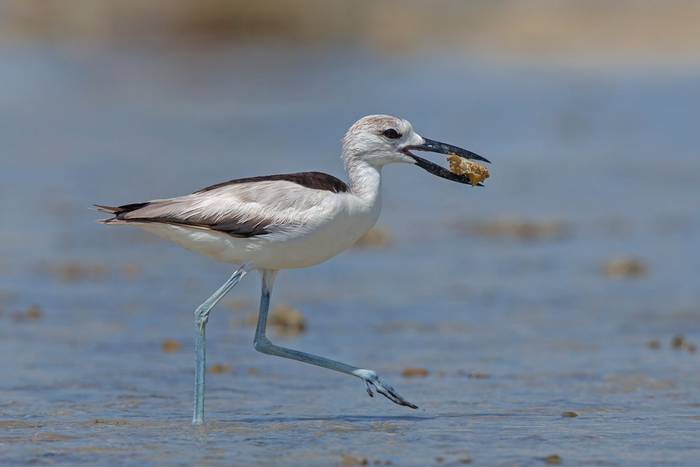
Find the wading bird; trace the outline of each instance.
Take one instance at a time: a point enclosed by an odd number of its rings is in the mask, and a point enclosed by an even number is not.
[[[114,216],[101,222],[111,225],[134,225],[215,260],[239,266],[226,282],[195,310],[195,372],[193,425],[203,423],[206,327],[210,311],[250,270],[259,270],[262,276],[262,292],[254,343],[256,351],[330,369],[360,378],[371,397],[375,391],[397,404],[413,408],[418,407],[403,398],[372,370],[360,368],[319,356],[275,345],[266,336],[266,325],[272,287],[279,270],[309,267],[327,260],[350,247],[375,224],[381,208],[381,171],[385,165],[393,163],[414,164],[439,177],[462,183],[470,183],[467,177],[455,174],[416,155],[411,151],[427,151],[489,162],[479,155],[458,147],[424,138],[415,132],[407,120],[385,115],[369,115],[352,124],[342,140],[342,158],[350,185],[332,176],[318,171],[243,178],[214,185],[185,196],[117,206],[95,205],[98,209]]]

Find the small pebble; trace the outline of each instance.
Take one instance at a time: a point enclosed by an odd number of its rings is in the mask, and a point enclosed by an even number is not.
[[[613,258],[604,265],[603,270],[604,275],[610,278],[635,278],[643,276],[648,273],[648,268],[646,264],[640,260],[635,258]]]
[[[487,379],[491,377],[488,373],[476,372],[469,372],[467,375],[468,378],[473,379]]]
[[[217,363],[208,367],[207,371],[213,374],[218,374],[229,373],[232,371],[232,367],[229,365],[221,363]]]
[[[124,426],[129,424],[130,422],[128,420],[120,419],[95,419],[94,422],[95,425],[121,426]]]
[[[33,305],[25,310],[17,312],[11,315],[12,319],[16,321],[35,321],[40,319],[43,317],[43,313],[40,307],[36,305]]]
[[[24,316],[29,320],[37,320],[41,318],[43,314],[41,309],[37,306],[33,305],[25,311]]]
[[[427,369],[423,368],[406,368],[402,371],[401,375],[406,378],[419,377],[424,377],[428,376],[429,373]]]
[[[50,270],[56,277],[65,282],[75,282],[91,280],[100,280],[104,278],[107,272],[107,270],[105,266],[101,264],[84,264],[75,262],[73,263],[67,263],[51,267]]]
[[[369,463],[368,459],[363,457],[357,457],[352,455],[346,454],[341,455],[341,464],[345,466],[368,465]]]
[[[545,463],[555,465],[561,464],[562,460],[560,456],[557,454],[552,454],[541,459],[545,462]]]
[[[647,347],[654,350],[657,350],[661,348],[661,344],[659,340],[654,339],[647,342]]]
[[[180,351],[182,347],[181,343],[175,340],[171,339],[166,339],[162,341],[161,346],[161,350],[164,352],[168,353],[172,353]]]
[[[696,346],[692,343],[687,340],[681,335],[677,335],[672,339],[671,343],[671,347],[676,350],[684,350],[690,353],[694,353],[696,350]]]

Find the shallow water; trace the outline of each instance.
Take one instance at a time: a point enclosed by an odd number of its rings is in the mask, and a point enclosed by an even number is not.
[[[329,465],[362,460],[399,465],[458,464],[470,459],[477,465],[538,465],[554,453],[566,464],[695,464],[700,455],[700,354],[670,348],[675,334],[700,345],[699,157],[696,139],[699,109],[698,71],[549,69],[545,66],[497,64],[447,55],[386,57],[355,50],[253,48],[104,50],[3,45],[0,49],[0,161],[0,368],[0,460],[4,464],[266,464]],[[225,280],[230,270],[137,231],[96,225],[91,203],[125,203],[185,193],[225,179],[274,172],[320,170],[341,175],[338,142],[344,129],[360,115],[381,112],[406,116],[426,136],[467,147],[493,160],[492,177],[483,189],[448,183],[408,166],[385,169],[384,210],[379,225],[393,236],[386,249],[350,251],[313,269],[281,272],[272,300],[303,310],[309,330],[297,337],[276,338],[287,345],[374,369],[420,408],[415,412],[366,395],[359,380],[256,353],[252,347],[253,329],[244,323],[257,306],[259,279],[252,274],[211,314],[208,362],[230,364],[233,372],[207,375],[206,426],[190,427],[193,367],[191,310]],[[474,226],[505,217],[564,226],[554,235],[531,239],[474,234]],[[619,256],[637,257],[650,268],[643,277],[612,280],[600,272],[607,260]],[[428,368],[426,378],[402,378],[406,367]],[[180,352],[161,352],[165,338],[183,343]],[[36,304],[41,313],[24,311]]]

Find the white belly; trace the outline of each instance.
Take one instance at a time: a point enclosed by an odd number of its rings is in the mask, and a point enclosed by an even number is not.
[[[337,203],[319,222],[311,222],[302,228],[291,228],[286,231],[248,238],[235,237],[222,232],[177,225],[152,223],[134,224],[146,230],[176,243],[190,250],[207,256],[218,261],[235,264],[250,263],[257,269],[288,269],[308,267],[322,262],[349,248],[374,225],[379,215],[380,207],[378,203],[362,209],[343,203]]]

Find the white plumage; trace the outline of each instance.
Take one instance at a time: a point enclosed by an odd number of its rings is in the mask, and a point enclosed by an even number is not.
[[[374,371],[356,367],[322,357],[275,345],[268,340],[265,331],[272,286],[278,270],[312,266],[328,259],[350,247],[376,223],[381,207],[381,170],[389,163],[405,163],[414,164],[440,177],[468,184],[468,177],[455,175],[441,167],[413,154],[411,149],[458,155],[468,159],[487,160],[464,149],[424,138],[416,133],[408,121],[385,115],[371,115],[358,120],[348,131],[343,139],[342,157],[350,186],[332,176],[316,172],[285,174],[233,180],[209,187],[189,195],[115,207],[97,206],[99,210],[114,214],[103,223],[134,225],[174,242],[188,249],[219,261],[241,265],[225,284],[195,310],[196,338],[195,405],[193,423],[200,424],[203,420],[205,361],[205,331],[210,309],[253,268],[262,272],[263,284],[259,317],[254,341],[256,350],[349,374],[363,380],[370,396],[376,391],[399,405],[417,408],[380,379]]]
[[[379,194],[365,200],[350,193],[340,193],[304,187],[288,181],[267,181],[226,186],[210,191],[188,195],[143,208],[153,215],[191,219],[209,218],[214,222],[223,222],[227,219],[240,219],[240,223],[253,222],[256,227],[264,228],[268,234],[241,237],[208,228],[174,223],[142,222],[128,220],[144,214],[138,210],[126,215],[123,222],[134,224],[191,250],[219,261],[236,264],[251,263],[256,269],[288,269],[312,266],[326,260],[350,247],[375,224],[380,211]]]

